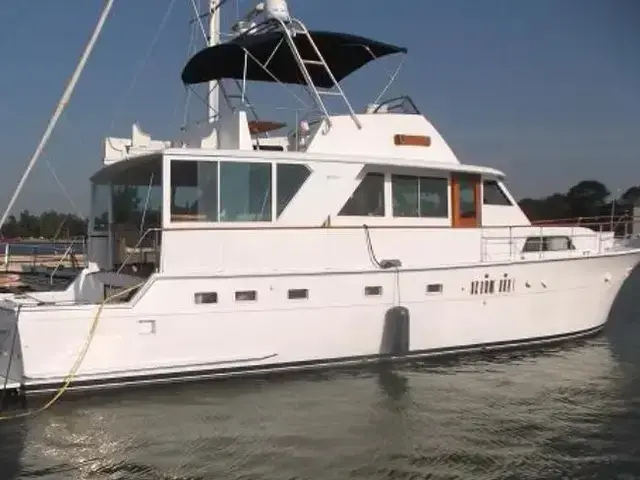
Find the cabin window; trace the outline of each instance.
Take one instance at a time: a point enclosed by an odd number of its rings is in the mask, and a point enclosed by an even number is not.
[[[203,222],[215,222],[218,218],[218,162],[212,162],[177,160],[171,160],[171,221],[176,222],[184,221]]]
[[[490,205],[511,206],[512,203],[503,190],[497,181],[493,180],[487,180],[483,182],[483,204]]]
[[[276,174],[277,184],[276,189],[277,195],[277,203],[276,212],[278,218],[310,175],[310,171],[307,166],[300,164],[276,164]]]
[[[307,299],[308,297],[308,289],[292,289],[288,290],[288,299]]]
[[[443,292],[443,285],[441,284],[428,284],[426,288],[426,293],[429,294],[438,294]]]
[[[220,222],[229,222],[271,221],[272,217],[271,206],[271,177],[272,167],[270,163],[225,162],[221,162],[220,169]]]
[[[236,291],[235,294],[235,300],[238,301],[253,301],[257,300],[257,293],[254,289],[249,291]]]
[[[98,232],[104,232],[108,231],[109,220],[108,216],[110,197],[110,189],[109,185],[99,184],[94,184],[93,187],[92,203],[93,223],[93,231]]]
[[[347,202],[345,204],[339,214],[342,216],[384,216],[384,174],[380,173],[368,173],[363,179]]]
[[[394,217],[415,217],[448,218],[448,180],[444,178],[422,177],[416,177],[400,175],[392,175],[391,181],[392,185],[393,213]]]
[[[536,236],[532,237],[528,237],[522,250],[522,253],[546,251],[557,251],[574,250],[575,248],[571,240],[568,236]]]
[[[102,169],[93,179],[94,186],[93,197],[93,223],[94,229],[99,231],[107,228],[106,224],[109,208],[112,214],[107,220],[112,223],[110,229],[114,236],[114,245],[131,247],[135,245],[141,233],[148,229],[160,226],[162,217],[162,161],[160,156],[155,155],[124,162],[116,168]]]
[[[364,290],[365,295],[368,296],[378,296],[382,295],[382,287],[380,286],[366,286]]]
[[[218,302],[218,296],[217,292],[200,292],[194,294],[194,300],[196,304],[214,304]]]

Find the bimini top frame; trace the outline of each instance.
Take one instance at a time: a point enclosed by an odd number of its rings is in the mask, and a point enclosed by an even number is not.
[[[339,84],[342,80],[366,64],[383,56],[398,53],[406,53],[406,49],[355,35],[322,31],[309,31],[301,21],[293,18],[269,18],[263,22],[253,26],[227,42],[206,48],[194,55],[187,63],[182,72],[182,80],[186,85],[229,79],[242,80],[244,84],[247,80],[274,83],[306,85],[317,106],[330,126],[330,116],[322,99],[325,94],[341,97],[356,125],[360,128],[360,122]]]
[[[273,31],[268,33],[252,34],[245,33],[225,43],[203,49],[192,57],[183,69],[182,80],[185,84],[195,84],[228,78],[232,79],[290,84],[307,84],[290,48],[284,45],[284,32]],[[406,53],[406,49],[354,35],[324,31],[310,31],[309,33],[335,78],[339,82],[370,62],[384,56],[397,53]],[[330,88],[334,86],[331,78],[321,65],[312,64],[306,67],[312,80],[317,87]],[[293,39],[302,59],[315,57],[312,47],[306,36],[295,36]]]

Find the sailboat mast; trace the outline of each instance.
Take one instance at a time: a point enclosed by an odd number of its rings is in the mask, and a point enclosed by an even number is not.
[[[5,223],[32,169],[35,165],[42,153],[58,121],[70,99],[87,61],[96,43],[111,10],[113,6],[114,0],[106,0],[97,24],[69,81],[58,104],[36,149],[28,163],[26,168],[12,196],[6,209],[0,218],[0,230]]]
[[[220,43],[220,7],[222,2],[219,0],[209,0],[209,25],[208,46],[214,46]],[[208,111],[207,117],[211,123],[218,113],[219,105],[219,90],[218,81],[213,80],[208,83],[208,103],[207,107]]]

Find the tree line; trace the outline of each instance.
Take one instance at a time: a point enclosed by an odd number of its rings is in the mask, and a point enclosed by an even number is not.
[[[640,186],[634,186],[629,188],[617,198],[613,197],[609,189],[601,182],[594,180],[583,180],[574,185],[564,193],[557,193],[541,198],[525,198],[518,202],[522,209],[531,221],[562,220],[583,217],[613,216],[617,219],[631,213],[633,205],[640,199]],[[56,212],[51,210],[35,215],[24,209],[17,217],[12,215],[0,230],[0,238],[28,238],[67,239],[87,235],[87,221],[73,214]],[[125,211],[135,210],[133,199],[127,198],[126,204],[131,203]]]
[[[574,185],[564,193],[555,193],[546,197],[537,199],[525,198],[518,202],[521,208],[531,221],[538,221],[611,216],[617,219],[632,214],[633,207],[640,198],[640,186],[633,186],[629,188],[617,198],[612,193],[603,183],[595,180],[583,180]]]
[[[69,239],[86,235],[88,222],[74,214],[62,213],[51,210],[46,211],[38,215],[32,214],[28,210],[24,210],[17,217],[13,215],[9,216],[6,222],[0,230],[0,238],[10,239],[15,238],[24,238]]]

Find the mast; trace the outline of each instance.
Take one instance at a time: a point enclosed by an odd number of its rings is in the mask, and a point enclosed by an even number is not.
[[[208,46],[214,46],[220,43],[220,7],[223,2],[220,0],[209,0],[209,25]],[[207,108],[207,116],[209,123],[213,122],[215,117],[218,113],[219,109],[219,88],[218,81],[213,80],[208,83]]]

